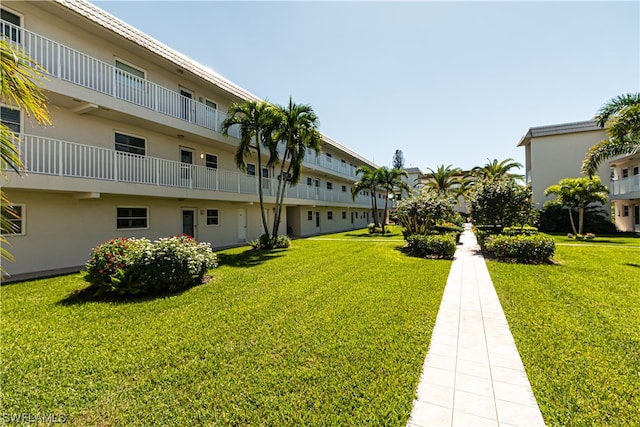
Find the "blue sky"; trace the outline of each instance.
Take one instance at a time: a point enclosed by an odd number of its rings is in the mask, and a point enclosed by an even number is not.
[[[403,150],[406,167],[434,168],[448,164],[467,169],[494,159],[513,158],[524,164],[524,149],[515,146],[530,127],[590,119],[602,104],[618,94],[640,91],[640,2],[517,2],[446,2],[232,1],[93,1],[99,7],[221,75],[254,94],[275,103],[286,104],[290,95],[295,102],[311,104],[319,117],[321,132],[380,165],[390,165],[395,149]]]

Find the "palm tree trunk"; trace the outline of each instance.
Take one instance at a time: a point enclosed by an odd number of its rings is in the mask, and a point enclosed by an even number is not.
[[[385,198],[384,213],[382,221],[382,233],[384,236],[385,232],[385,227],[387,215],[388,203],[388,196]]]
[[[576,230],[575,224],[574,221],[572,214],[572,207],[569,207],[569,213],[570,221],[572,228],[574,234],[578,234]]]
[[[579,229],[578,233],[581,235],[583,234],[584,216],[584,205],[580,205],[579,207],[578,205],[579,224]]]
[[[256,132],[256,145],[257,155],[258,159],[257,164],[258,186],[259,200],[262,220],[264,232],[268,239],[270,238],[268,226],[265,213],[264,206],[262,182],[262,165],[260,148],[259,141],[259,132]]]
[[[379,227],[380,225],[377,218],[377,209],[378,211],[376,196],[375,187],[372,187],[371,190],[373,217],[374,225],[375,227]]]

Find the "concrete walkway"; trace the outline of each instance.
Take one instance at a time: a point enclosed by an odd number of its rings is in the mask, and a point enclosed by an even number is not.
[[[503,311],[494,288],[475,236],[467,224],[454,258],[441,304],[418,388],[418,394],[408,423],[408,427],[447,426],[545,426],[544,422],[531,388]]]

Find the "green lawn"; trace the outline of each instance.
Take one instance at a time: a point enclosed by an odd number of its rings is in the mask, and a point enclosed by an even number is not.
[[[640,425],[640,238],[598,238],[593,241],[576,241],[555,235],[557,246],[555,259],[561,265],[518,265],[494,262],[488,262],[489,269],[543,415],[548,425],[565,425],[569,426]]]
[[[213,271],[213,281],[174,296],[128,301],[86,301],[73,294],[87,286],[78,274],[2,286],[0,368],[2,413],[54,413],[68,415],[68,425],[130,426],[169,425],[405,425],[411,410],[412,402],[451,262],[447,261],[415,259],[400,253],[400,235],[368,239],[361,231],[328,236],[323,240],[296,240],[288,250],[255,257],[245,247],[219,252],[220,267]]]

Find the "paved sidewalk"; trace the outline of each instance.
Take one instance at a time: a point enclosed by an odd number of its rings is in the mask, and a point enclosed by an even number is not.
[[[467,223],[453,262],[437,318],[410,419],[408,427],[447,426],[545,426],[544,422],[531,388],[508,325],[475,237]]]

